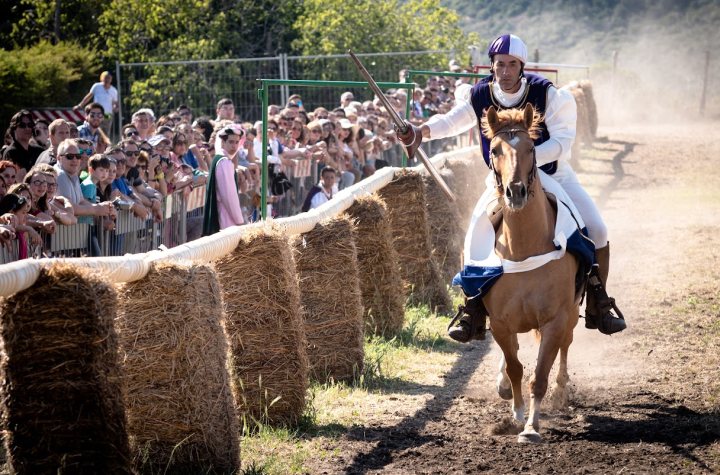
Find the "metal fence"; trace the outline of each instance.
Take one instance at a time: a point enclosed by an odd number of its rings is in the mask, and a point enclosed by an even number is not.
[[[142,107],[150,107],[158,116],[185,104],[193,110],[195,116],[206,115],[214,119],[216,102],[225,96],[233,100],[237,115],[246,122],[260,119],[260,102],[257,97],[257,79],[362,80],[347,55],[305,56],[290,56],[283,54],[274,57],[143,63],[116,63],[116,74],[120,100],[120,106],[118,126],[128,122],[132,112]],[[420,51],[409,52],[358,54],[378,81],[397,82],[401,69],[446,69],[449,59],[454,59],[454,51]],[[339,104],[340,92],[322,88],[293,91],[286,86],[274,88],[269,97],[271,104],[285,104],[292,93],[301,93],[308,111],[320,106],[334,108]],[[359,89],[355,92],[358,99],[372,99],[368,89]]]
[[[147,252],[164,246],[169,248],[196,239],[201,236],[203,211],[205,202],[205,187],[197,187],[188,193],[181,191],[164,198],[161,208],[161,219],[139,219],[128,210],[117,210],[117,217],[112,227],[107,220],[96,218],[93,223],[80,223],[70,226],[57,224],[54,234],[41,234],[44,245],[35,247],[25,244],[25,248],[21,250],[21,244],[17,239],[11,242],[8,247],[0,247],[0,264],[16,261],[22,256],[33,257],[76,257],[99,256],[121,256],[127,254]]]

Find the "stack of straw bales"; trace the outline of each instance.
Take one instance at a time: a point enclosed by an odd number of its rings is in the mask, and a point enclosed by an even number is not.
[[[124,367],[128,424],[135,466],[143,473],[235,473],[239,468],[239,429],[227,365],[228,346],[223,327],[223,315],[219,286],[214,272],[209,266],[156,263],[144,279],[120,286],[117,324]]]
[[[464,233],[461,227],[461,219],[457,204],[450,201],[435,180],[427,174],[423,178],[425,185],[425,193],[427,205],[429,230],[433,256],[439,267],[444,281],[449,284],[454,276],[460,269],[462,265],[462,257]],[[454,174],[450,169],[444,168],[439,172],[447,184],[453,189],[455,183]]]
[[[401,276],[410,286],[411,302],[428,304],[432,308],[442,313],[451,309],[451,302],[446,285],[443,281],[436,262],[432,259],[432,249],[430,243],[424,187],[422,178],[418,172],[406,169],[397,173],[392,181],[380,191],[380,196],[386,201],[393,240],[393,245],[399,257]]]
[[[463,230],[468,228],[472,213],[476,204],[486,187],[485,180],[488,169],[481,157],[475,160],[459,159],[452,159],[446,161],[445,167],[452,171],[454,179],[454,188],[457,199],[456,206],[461,217],[460,226]]]
[[[345,217],[338,217],[317,224],[311,231],[298,236],[294,239],[295,259],[300,285],[301,302],[304,310],[304,326],[308,347],[307,352],[310,365],[310,376],[319,381],[333,379],[337,381],[350,381],[362,371],[364,352],[363,345],[364,341],[363,334],[364,325],[353,224]]]
[[[402,329],[404,321],[404,294],[402,281],[400,277],[397,253],[393,246],[390,225],[386,218],[387,210],[384,202],[374,195],[357,199],[345,213],[355,221],[356,231],[356,244],[361,293],[364,306],[366,327],[369,331],[378,335],[391,336],[396,334]]]
[[[116,309],[114,291],[111,287],[85,270],[61,263],[41,271],[33,286],[3,301],[1,311],[4,350],[0,369],[2,373],[2,421],[11,472],[21,474],[54,473],[132,473],[120,379],[117,339],[113,324]]]
[[[257,230],[243,237],[238,246],[232,253],[218,260],[216,265],[226,309],[226,326],[231,348],[231,363],[236,381],[236,404],[245,422],[259,421],[264,423],[293,425],[298,421],[305,409],[305,396],[308,384],[308,363],[297,277],[288,239],[278,231],[266,228]]]
[[[592,84],[589,80],[582,80],[579,84],[584,94],[588,120],[591,138],[594,139],[597,137],[598,121],[598,115],[596,102],[595,102]]]

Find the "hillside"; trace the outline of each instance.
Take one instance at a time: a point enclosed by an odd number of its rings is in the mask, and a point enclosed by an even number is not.
[[[531,61],[537,48],[540,61],[554,63],[577,63],[591,65],[593,80],[601,83],[610,81],[613,51],[617,51],[616,94],[640,99],[638,107],[653,107],[661,97],[664,103],[673,106],[671,110],[698,112],[707,51],[710,55],[706,110],[712,116],[720,115],[720,67],[720,3],[716,0],[688,0],[680,2],[669,0],[606,0],[584,1],[560,0],[490,0],[479,2],[472,0],[443,0],[443,5],[456,9],[462,17],[462,26],[468,32],[473,31],[488,40],[502,33],[514,32],[527,42]]]

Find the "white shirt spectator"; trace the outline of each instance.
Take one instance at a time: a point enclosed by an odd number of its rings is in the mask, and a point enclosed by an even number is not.
[[[90,91],[93,95],[93,101],[102,105],[104,110],[105,114],[110,114],[113,110],[113,103],[118,101],[118,93],[116,88],[111,85],[109,89],[105,89],[103,82],[97,82],[91,87]]]

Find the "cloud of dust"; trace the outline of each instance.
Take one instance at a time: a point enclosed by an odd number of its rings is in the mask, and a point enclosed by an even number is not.
[[[591,66],[590,75],[598,108],[600,125],[634,123],[639,121],[662,122],[698,119],[706,64],[706,52],[710,54],[704,118],[720,119],[720,30],[716,27],[720,18],[720,6],[711,2],[704,7],[670,12],[653,12],[624,19],[625,27],[615,26],[606,30],[600,24],[624,24],[616,19],[578,20],[574,12],[557,10],[543,12],[536,15],[523,15],[489,25],[492,32],[485,31],[483,35],[489,37],[510,31],[520,36],[527,43],[531,62],[537,49],[542,63],[582,64]],[[572,80],[585,79],[585,71],[561,68],[559,82],[560,86]]]

